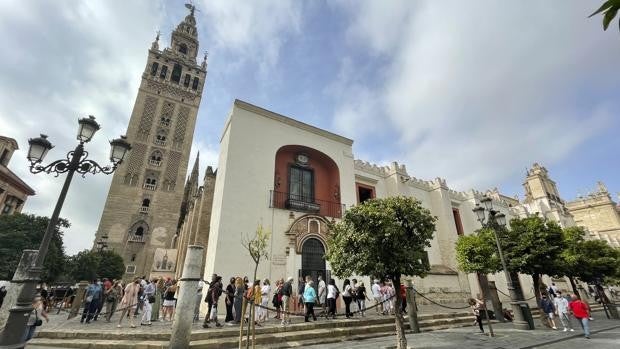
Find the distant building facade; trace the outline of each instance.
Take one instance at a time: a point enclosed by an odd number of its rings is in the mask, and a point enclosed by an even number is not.
[[[585,196],[581,196],[574,200],[567,203],[567,207],[569,211],[574,218],[576,225],[586,228],[590,234],[590,238],[604,240],[614,247],[620,247],[620,207],[612,199],[604,183],[598,181],[597,189],[593,192]]]
[[[3,136],[0,136],[0,214],[9,214],[20,213],[29,195],[30,196],[35,195],[35,191],[26,183],[7,167],[14,152],[19,149],[18,144],[15,139]]]
[[[206,55],[201,65],[196,62],[199,45],[193,7],[190,12],[171,34],[170,47],[160,50],[158,34],[149,51],[141,82],[126,134],[132,148],[127,160],[115,171],[95,238],[96,242],[103,236],[108,238],[108,245],[122,255],[126,267],[125,280],[135,276],[152,275],[173,276],[176,268],[177,252],[173,247],[180,215],[180,208],[184,195],[184,180],[186,175],[198,109],[200,104],[207,71]]]

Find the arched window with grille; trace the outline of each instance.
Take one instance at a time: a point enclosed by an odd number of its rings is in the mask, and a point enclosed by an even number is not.
[[[192,90],[197,90],[199,82],[199,79],[196,77],[194,77],[192,85]]]
[[[153,151],[149,159],[149,164],[155,166],[159,167],[161,164],[161,163],[163,156],[161,152],[162,151],[156,150],[154,151]]]

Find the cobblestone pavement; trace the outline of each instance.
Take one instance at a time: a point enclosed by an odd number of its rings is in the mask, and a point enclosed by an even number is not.
[[[592,336],[590,340],[585,339],[580,328],[572,332],[566,332],[547,329],[537,329],[532,331],[514,330],[511,324],[493,324],[496,336],[492,338],[477,332],[475,327],[458,328],[407,335],[408,343],[410,347],[418,349],[467,349],[471,348],[490,349],[568,349],[590,347],[598,349],[616,349],[620,347],[620,320],[611,320],[605,319],[604,313],[598,312],[594,314],[596,320],[591,323]],[[340,349],[344,348],[367,349],[392,348],[395,342],[395,336],[391,336],[359,341],[347,341],[331,344],[325,344],[303,347],[309,349]]]

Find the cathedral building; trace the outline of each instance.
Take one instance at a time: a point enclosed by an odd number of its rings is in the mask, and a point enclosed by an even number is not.
[[[159,32],[148,53],[144,71],[126,134],[132,148],[127,160],[115,171],[96,235],[95,240],[106,239],[109,247],[122,255],[126,268],[125,279],[146,275],[173,275],[176,268],[176,250],[172,248],[179,221],[181,206],[185,193],[184,185],[198,109],[200,104],[207,71],[206,54],[201,64],[196,62],[199,46],[194,8],[190,7],[190,12],[172,33],[169,47],[159,49]]]
[[[620,248],[620,207],[612,200],[611,196],[606,187],[602,182],[598,182],[596,190],[585,196],[580,196],[576,199],[567,203],[567,208],[575,220],[575,224],[586,228],[590,234],[590,238],[606,240],[612,246]]]

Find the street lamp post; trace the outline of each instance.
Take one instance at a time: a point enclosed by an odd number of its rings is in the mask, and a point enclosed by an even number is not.
[[[506,224],[506,216],[502,213],[493,209],[492,199],[486,196],[479,201],[483,206],[476,204],[476,207],[472,210],[476,215],[478,220],[484,228],[488,228],[492,230],[505,277],[507,281],[507,286],[511,300],[510,302],[513,313],[513,323],[516,328],[526,330],[531,328],[525,318],[524,310],[525,311],[529,312],[529,307],[521,307],[523,301],[519,299],[519,296],[515,287],[511,276],[508,270],[506,262],[498,236],[497,230],[501,227],[502,229]],[[486,216],[488,211],[488,218]]]
[[[84,148],[84,144],[90,141],[100,126],[92,115],[78,120],[79,127],[77,137],[79,143],[74,150],[67,154],[66,159],[56,160],[45,166],[40,165],[47,153],[53,146],[43,134],[39,137],[29,140],[29,148],[27,158],[31,162],[30,171],[35,174],[43,172],[48,173],[54,173],[56,177],[63,173],[67,174],[59,196],[41,243],[35,260],[32,265],[25,266],[25,275],[21,276],[18,284],[21,288],[15,306],[11,308],[7,322],[0,336],[0,348],[24,348],[24,335],[29,314],[32,310],[31,303],[43,268],[43,264],[65,199],[73,176],[76,172],[84,176],[88,173],[94,174],[98,173],[111,174],[122,163],[131,147],[124,136],[110,141],[111,148],[110,157],[111,165],[101,166],[93,160],[88,159],[88,153]]]

